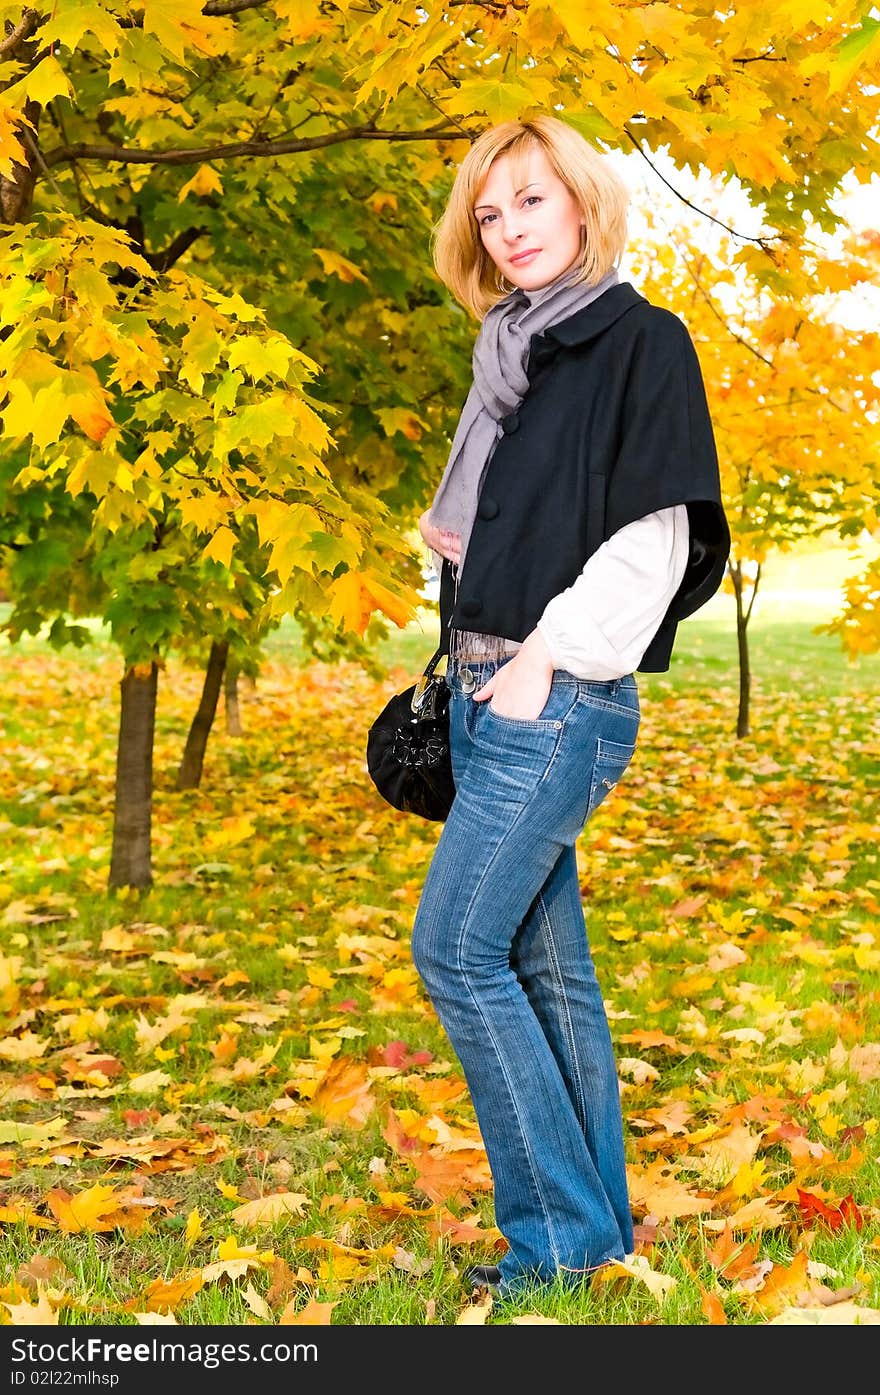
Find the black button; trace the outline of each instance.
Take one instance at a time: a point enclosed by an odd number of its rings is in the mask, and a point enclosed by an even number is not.
[[[502,418],[501,424],[504,434],[512,434],[519,428],[520,422],[518,413],[514,412]]]
[[[488,520],[495,518],[499,512],[499,505],[496,499],[489,497],[481,497],[478,506],[477,513],[480,518]]]
[[[476,599],[467,599],[462,601],[461,606],[461,613],[467,617],[474,617],[478,615],[482,609],[482,603]]]

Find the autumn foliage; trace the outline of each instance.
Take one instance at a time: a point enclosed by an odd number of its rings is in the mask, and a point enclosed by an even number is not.
[[[112,760],[100,733],[105,673],[36,654],[11,658],[16,684],[1,699],[12,742],[2,795],[18,821],[6,825],[10,895],[0,918],[3,1074],[0,1316],[11,1323],[150,1321],[149,1313],[198,1324],[219,1300],[229,1322],[494,1322],[491,1304],[469,1301],[458,1276],[467,1262],[497,1259],[505,1244],[494,1225],[491,1176],[465,1084],[412,967],[408,934],[436,832],[384,807],[362,768],[363,717],[404,675],[396,666],[380,684],[354,664],[292,666],[277,655],[243,702],[246,738],[220,737],[210,776],[197,792],[164,788],[156,809],[160,878],[146,902],[106,904],[96,814],[112,789]],[[639,757],[577,846],[585,911],[615,1040],[626,1126],[636,1252],[563,1308],[524,1300],[508,1319],[653,1323],[876,1322],[878,1314],[876,1171],[879,1080],[876,812],[863,779],[869,707],[856,688],[831,698],[800,676],[801,702],[763,691],[761,735],[738,744],[725,735],[733,685],[646,688]],[[193,676],[174,673],[172,719],[160,723],[157,769],[172,772],[179,727],[193,698]],[[97,1236],[111,1274],[99,1293],[76,1278],[78,1258]],[[72,685],[80,715],[73,731],[51,692]],[[34,769],[35,730],[49,764]],[[848,785],[837,778],[841,758],[853,771]]]
[[[878,237],[842,226],[835,202],[846,180],[866,186],[879,172],[880,21],[852,0],[770,6],[524,0],[412,5],[401,0],[55,0],[49,6],[0,3],[0,569],[4,642],[0,984],[3,1092],[0,1322],[200,1320],[218,1302],[231,1321],[267,1323],[494,1321],[490,1302],[463,1303],[457,1276],[465,1260],[497,1255],[488,1169],[463,1082],[419,988],[407,940],[432,835],[381,808],[363,773],[364,722],[411,673],[383,673],[375,651],[420,617],[423,558],[412,525],[434,490],[468,383],[474,326],[436,280],[430,235],[468,141],[490,122],[552,109],[610,155],[629,154],[653,176],[702,172],[715,192],[696,206],[668,179],[682,217],[672,225],[637,194],[644,227],[629,253],[640,290],[687,319],[707,382],[734,545],[728,582],[739,619],[739,744],[730,742],[733,657],[718,658],[711,686],[651,689],[641,759],[583,840],[583,889],[620,1060],[638,1251],[591,1288],[574,1320],[656,1322],[876,1321],[877,942],[876,817],[864,780],[871,696],[855,679],[819,694],[800,669],[749,729],[746,633],[755,586],[769,552],[831,529],[843,540],[877,533],[877,332],[848,328],[834,301],[877,282]],[[246,735],[214,732],[205,781],[179,789],[173,776],[199,697],[198,671],[221,652],[227,706],[240,699]],[[845,654],[868,659],[880,648],[877,565],[852,579],[828,631]],[[748,228],[728,222],[719,195],[736,186],[753,214]],[[283,649],[292,618],[314,664],[293,667]],[[98,1254],[110,1281],[78,1279],[84,1254]]]

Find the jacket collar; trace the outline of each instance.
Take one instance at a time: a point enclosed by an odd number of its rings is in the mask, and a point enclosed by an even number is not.
[[[532,337],[527,376],[554,355],[560,347],[572,347],[583,344],[600,335],[636,304],[646,303],[646,297],[640,294],[630,282],[622,281],[612,286],[587,306]]]

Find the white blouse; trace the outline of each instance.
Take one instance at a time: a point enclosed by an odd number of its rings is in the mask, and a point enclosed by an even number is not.
[[[685,574],[689,552],[689,529],[686,505],[678,505],[651,513],[621,528],[590,557],[572,584],[549,601],[536,624],[548,647],[554,668],[567,670],[582,679],[605,682],[635,672]],[[455,628],[451,637],[451,653],[471,658],[517,652],[522,642]],[[443,557],[429,548],[438,572],[442,565]]]
[[[590,557],[574,582],[548,602],[536,624],[550,651],[554,668],[566,669],[582,679],[606,681],[625,676],[637,668],[683,578],[689,556],[689,531],[686,505],[677,505],[649,514],[618,530]]]

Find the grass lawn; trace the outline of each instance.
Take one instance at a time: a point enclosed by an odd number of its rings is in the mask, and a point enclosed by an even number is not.
[[[670,673],[640,676],[642,719],[636,760],[578,840],[578,858],[588,928],[618,1053],[637,1250],[629,1268],[582,1292],[545,1292],[504,1308],[470,1304],[460,1270],[500,1255],[488,1168],[463,1078],[412,967],[407,938],[439,827],[395,814],[381,803],[364,772],[365,731],[381,703],[414,675],[437,643],[432,615],[383,642],[381,680],[349,664],[304,663],[296,625],[286,624],[272,637],[259,681],[242,687],[243,736],[228,736],[219,711],[200,790],[177,793],[173,781],[201,678],[172,662],[161,674],[155,753],[154,885],[148,893],[108,895],[119,666],[101,631],[83,652],[55,655],[37,638],[0,650],[0,973],[2,1092],[0,1115],[0,1322],[363,1325],[497,1325],[538,1319],[578,1325],[688,1325],[875,1320],[880,1301],[877,1125],[880,1070],[876,720],[880,655],[850,664],[807,607],[766,602],[752,622],[752,733],[736,739],[737,653],[728,598],[683,625]]]

